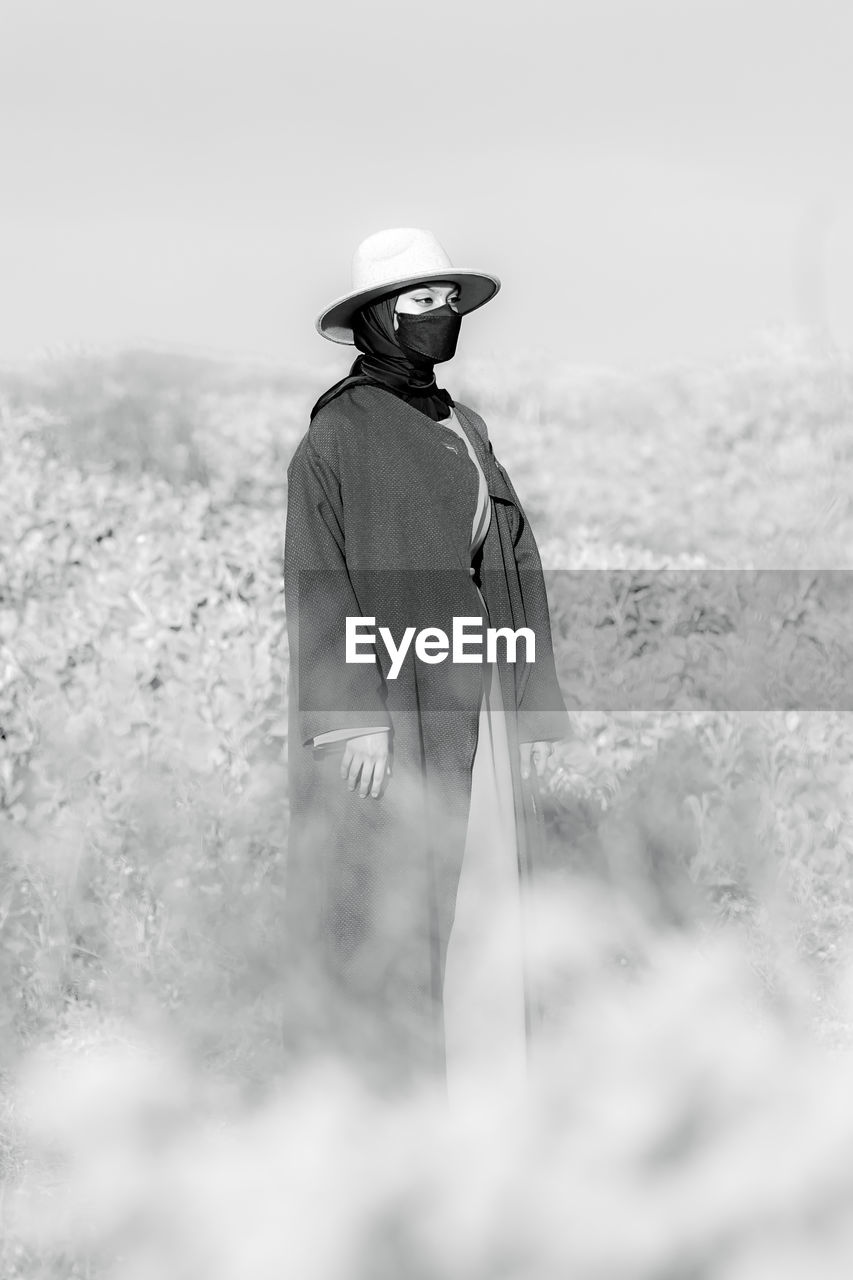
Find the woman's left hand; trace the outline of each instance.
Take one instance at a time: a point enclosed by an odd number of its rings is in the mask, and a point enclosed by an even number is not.
[[[531,743],[520,743],[521,770],[522,778],[527,779],[530,774],[531,759],[538,778],[544,777],[546,764],[554,749],[553,743],[549,741],[538,741]]]

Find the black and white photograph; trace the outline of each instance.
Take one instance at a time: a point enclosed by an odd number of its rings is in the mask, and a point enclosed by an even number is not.
[[[275,3],[271,0],[5,0],[0,13],[0,1280],[850,1280],[853,1256],[853,10],[836,0],[580,0]]]

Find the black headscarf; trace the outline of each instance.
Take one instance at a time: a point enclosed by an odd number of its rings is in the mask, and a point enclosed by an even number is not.
[[[400,397],[435,421],[447,418],[454,403],[448,392],[435,385],[434,361],[427,357],[405,351],[398,343],[393,322],[397,294],[370,302],[356,313],[353,323],[353,334],[356,346],[362,353],[351,366],[350,373],[323,393],[311,410],[311,419],[327,403],[350,386],[369,384],[380,386]]]

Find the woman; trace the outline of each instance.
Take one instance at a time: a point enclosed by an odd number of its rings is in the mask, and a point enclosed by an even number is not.
[[[289,467],[285,581],[291,668],[289,764],[291,820],[286,899],[295,1015],[320,1043],[352,1053],[386,1080],[425,1069],[445,1072],[478,1038],[502,1062],[523,1060],[531,1012],[522,969],[520,881],[529,878],[533,847],[523,779],[532,769],[541,776],[553,741],[565,735],[568,723],[556,676],[542,570],[533,534],[511,482],[494,456],[483,419],[436,385],[434,366],[453,357],[462,317],[491,299],[501,286],[493,275],[455,268],[431,232],[396,228],[370,237],[359,246],[353,260],[353,289],[321,312],[316,327],[329,340],[354,344],[361,353],[348,375],[321,396]],[[495,653],[477,652],[486,628],[528,629],[536,648],[497,642]],[[493,919],[504,944],[489,958],[483,946]],[[467,641],[450,654],[441,638],[455,636],[454,627],[467,629]]]

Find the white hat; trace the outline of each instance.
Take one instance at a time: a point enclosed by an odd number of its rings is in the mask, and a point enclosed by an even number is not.
[[[388,292],[402,292],[428,282],[449,281],[460,288],[457,309],[460,314],[469,312],[489,301],[500,289],[500,280],[491,274],[463,268],[454,268],[446,252],[431,231],[415,228],[394,228],[375,233],[360,243],[353,256],[352,269],[353,289],[327,306],[314,323],[320,335],[332,341],[354,345],[351,323],[359,308]]]

